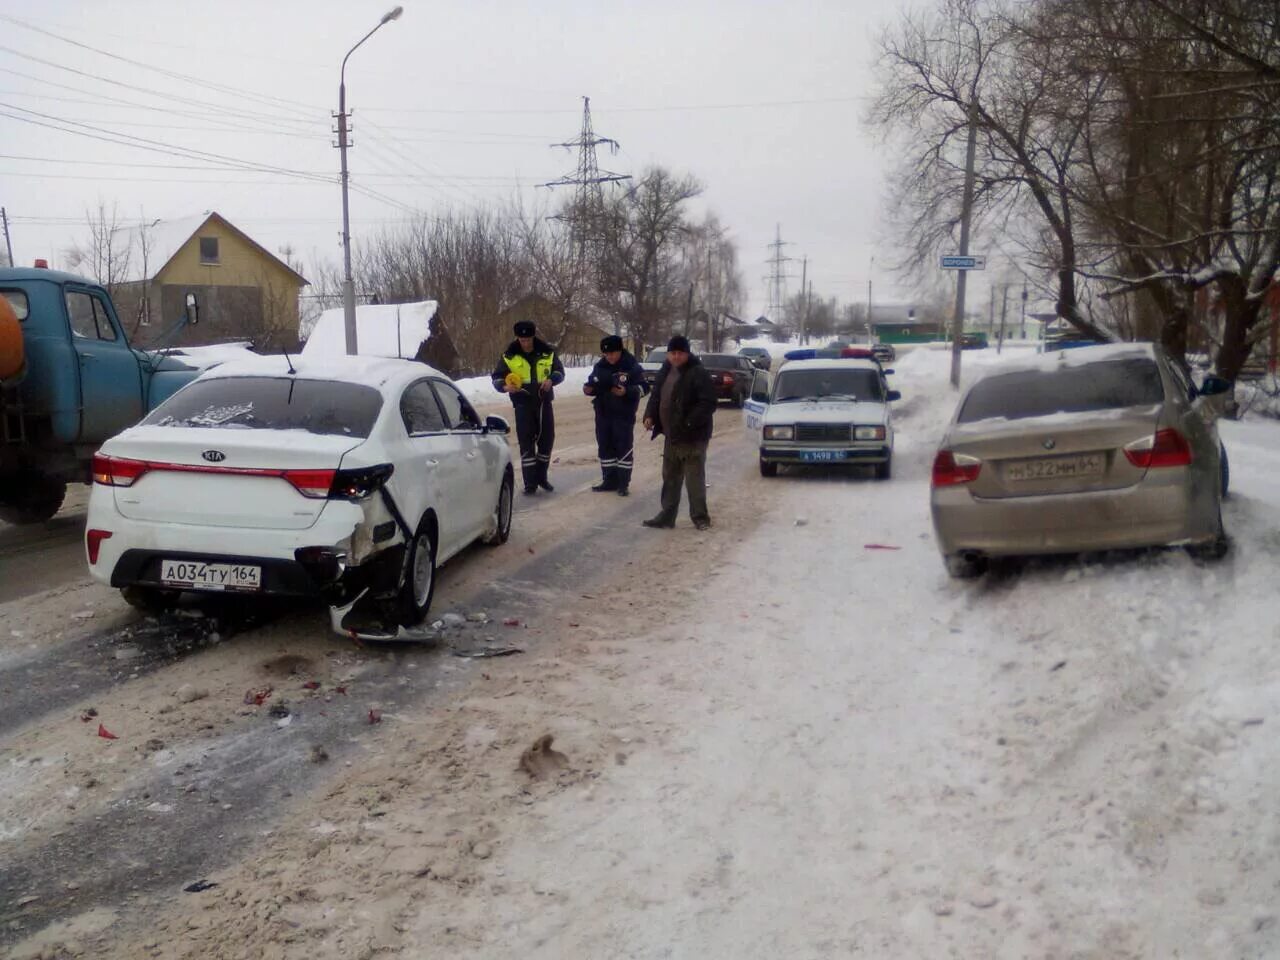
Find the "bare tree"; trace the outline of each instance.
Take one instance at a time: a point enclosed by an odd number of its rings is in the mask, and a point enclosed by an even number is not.
[[[65,251],[65,260],[69,269],[87,274],[108,290],[114,296],[117,286],[135,279],[130,272],[133,245],[130,231],[120,219],[117,207],[114,203],[108,211],[104,201],[99,201],[97,212],[86,210],[87,237]]]

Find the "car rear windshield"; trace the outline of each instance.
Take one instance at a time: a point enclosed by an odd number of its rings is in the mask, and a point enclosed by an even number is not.
[[[665,361],[667,352],[665,347],[658,347],[650,350],[646,358],[646,362],[655,363],[661,363]]]
[[[778,376],[773,397],[775,403],[828,398],[858,401],[883,402],[883,391],[881,378],[876,371],[862,368],[840,369],[783,370]]]
[[[995,418],[1016,419],[1152,405],[1163,402],[1164,394],[1156,362],[1146,358],[1127,358],[1076,365],[1065,364],[1057,369],[1018,371],[986,377],[974,386],[965,401],[958,418],[959,422],[972,422]]]
[[[741,368],[741,357],[734,355],[704,354],[699,358],[704,366],[711,369],[737,369]]]
[[[225,377],[194,382],[163,403],[143,421],[143,425],[230,429],[301,430],[316,434],[367,438],[381,408],[382,398],[378,390],[365,385],[335,381],[298,379],[287,377]]]

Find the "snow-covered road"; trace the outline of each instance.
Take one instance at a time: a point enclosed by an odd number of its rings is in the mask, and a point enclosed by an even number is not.
[[[815,472],[763,479],[723,410],[711,454],[713,531],[648,531],[586,492],[541,504],[512,542],[527,558],[576,521],[611,549],[592,581],[536,586],[552,611],[520,626],[526,655],[487,661],[450,681],[448,697],[390,711],[347,768],[295,806],[247,857],[210,876],[220,887],[155,904],[92,941],[101,957],[336,957],[727,958],[1051,958],[1077,960],[1280,957],[1280,605],[1274,597],[1280,525],[1280,423],[1225,423],[1234,487],[1224,515],[1235,545],[1227,561],[1202,567],[1177,550],[1093,560],[1042,560],[969,583],[947,578],[933,542],[928,509],[929,462],[953,404],[945,354],[921,349],[898,360],[897,461],[889,483]],[[547,781],[532,781],[516,765],[522,749],[549,731],[568,768]],[[496,584],[517,602],[535,588],[498,570]],[[986,350],[964,355],[968,374],[1001,360]]]

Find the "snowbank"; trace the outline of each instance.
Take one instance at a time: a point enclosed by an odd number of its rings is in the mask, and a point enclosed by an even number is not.
[[[471,403],[475,406],[486,406],[499,403],[509,407],[510,403],[508,398],[494,389],[491,379],[487,376],[458,379],[455,383]],[[556,389],[557,401],[570,394],[580,395],[582,387],[591,371],[591,367],[570,367],[565,369],[565,381]]]
[[[423,302],[387,305],[360,305],[356,306],[357,343],[359,355],[413,359],[423,341],[430,335],[431,323],[438,306],[436,300]],[[336,356],[346,354],[344,311],[341,307],[321,312],[312,330],[299,332],[307,340],[302,352],[304,356]]]

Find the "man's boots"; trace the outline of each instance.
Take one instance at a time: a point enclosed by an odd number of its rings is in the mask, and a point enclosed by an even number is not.
[[[602,481],[590,489],[595,492],[612,492],[619,489],[616,477],[616,468],[610,467],[604,467],[602,470]]]

